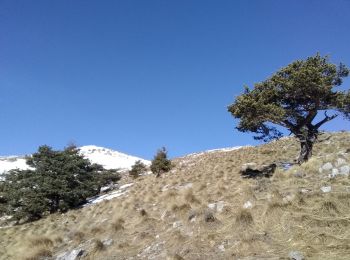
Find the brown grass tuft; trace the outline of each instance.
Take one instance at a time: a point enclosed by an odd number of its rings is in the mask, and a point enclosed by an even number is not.
[[[253,224],[253,217],[250,211],[246,209],[241,209],[236,216],[236,223],[240,225],[247,226]]]
[[[116,218],[112,224],[112,227],[114,231],[119,231],[124,229],[124,226],[123,226],[125,222],[123,218],[119,217],[117,219]]]

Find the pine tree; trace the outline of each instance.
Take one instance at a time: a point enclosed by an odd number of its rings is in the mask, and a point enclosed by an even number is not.
[[[146,172],[147,168],[146,165],[139,160],[137,160],[129,172],[129,175],[134,178],[137,178],[138,177],[145,172]]]
[[[119,179],[119,175],[110,171],[105,171],[101,165],[93,164],[88,160],[79,154],[79,150],[73,146],[68,147],[62,151],[56,151],[48,146],[41,146],[31,157],[27,157],[27,164],[33,168],[29,170],[12,170],[5,176],[5,180],[2,186],[3,194],[7,210],[7,214],[12,215],[16,220],[25,219],[29,221],[38,219],[46,214],[53,213],[58,211],[63,212],[76,207],[85,203],[87,198],[98,194],[102,186],[111,181],[115,181]]]
[[[171,162],[167,157],[167,151],[165,147],[163,147],[157,151],[157,153],[152,161],[150,168],[153,173],[158,177],[163,173],[168,172],[171,168]]]
[[[275,127],[280,126],[288,129],[300,141],[300,152],[298,160],[299,163],[305,162],[311,157],[312,153],[313,145],[319,134],[319,128],[336,117],[341,114],[347,119],[350,119],[350,91],[336,91],[335,88],[341,85],[344,78],[348,76],[349,70],[345,65],[341,64],[338,66],[329,62],[327,56],[323,57],[318,54],[303,60],[298,60],[281,69],[265,81],[255,84],[254,89],[245,88],[245,93],[237,97],[234,103],[229,106],[228,109],[232,116],[240,120],[237,129],[243,132],[251,132],[259,134],[254,138],[266,141],[275,138],[279,138],[284,134]],[[317,120],[320,111],[324,114],[323,118],[318,121]],[[332,114],[328,115],[327,111]]]

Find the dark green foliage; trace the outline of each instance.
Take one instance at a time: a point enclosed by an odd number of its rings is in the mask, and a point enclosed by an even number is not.
[[[303,60],[298,60],[279,70],[265,81],[255,84],[254,89],[245,88],[245,92],[236,98],[235,102],[228,107],[228,110],[234,117],[239,119],[238,130],[244,132],[253,132],[259,134],[254,138],[266,141],[275,138],[279,138],[283,134],[275,127],[278,125],[286,128],[299,139],[301,146],[301,150],[298,161],[300,163],[308,160],[312,153],[313,144],[317,138],[321,126],[341,114],[346,118],[350,119],[350,91],[336,91],[334,88],[341,85],[343,78],[347,77],[349,73],[348,69],[345,65],[341,64],[339,66],[329,63],[328,57],[323,57],[318,54]],[[325,115],[319,122],[314,122],[317,115],[321,110]],[[331,111],[333,115],[328,115],[326,111]]]
[[[157,151],[157,153],[152,161],[150,168],[153,173],[156,174],[157,177],[159,177],[161,173],[168,172],[171,168],[171,162],[167,157],[167,152],[165,148],[163,147]]]
[[[89,161],[79,154],[79,150],[75,147],[71,146],[62,151],[56,151],[48,146],[41,146],[31,157],[27,157],[27,164],[33,168],[33,170],[12,170],[6,176],[2,187],[4,199],[6,203],[7,214],[12,215],[16,220],[25,219],[29,221],[38,219],[48,213],[53,213],[58,211],[63,212],[76,207],[86,202],[87,198],[98,194],[102,186],[108,183],[119,179],[119,175],[110,171],[105,171],[102,166],[95,164],[91,164]]]
[[[134,163],[136,164],[134,164],[129,172],[129,175],[134,178],[135,178],[139,177],[142,173],[146,172],[147,168],[146,165],[139,160]]]

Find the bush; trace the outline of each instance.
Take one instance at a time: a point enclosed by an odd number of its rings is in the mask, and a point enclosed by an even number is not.
[[[129,171],[129,175],[134,178],[137,178],[138,177],[145,172],[146,172],[147,168],[146,165],[139,160],[137,161],[136,161],[134,165],[133,165],[131,170]]]
[[[162,173],[170,171],[171,167],[171,162],[167,157],[167,151],[164,146],[163,148],[159,149],[153,159],[150,167],[152,172],[157,175],[155,176],[158,177],[162,174]]]
[[[36,220],[49,213],[53,213],[58,211],[63,212],[81,205],[85,203],[87,198],[98,194],[102,186],[108,183],[119,179],[119,175],[111,171],[105,171],[101,165],[93,164],[88,160],[79,154],[79,149],[73,146],[68,147],[62,151],[56,151],[48,146],[41,146],[31,157],[27,157],[27,164],[33,168],[29,170],[12,170],[5,176],[5,180],[2,186],[4,201],[6,201],[6,213],[13,216],[17,220],[23,219],[29,221]]]

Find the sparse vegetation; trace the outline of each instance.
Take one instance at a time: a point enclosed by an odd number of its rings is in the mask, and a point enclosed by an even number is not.
[[[126,173],[119,182],[123,184],[134,182],[126,195],[98,204],[62,213],[55,213],[37,221],[0,229],[0,259],[21,259],[25,256],[40,260],[41,254],[51,254],[53,258],[62,253],[83,247],[85,253],[80,259],[148,259],[152,258],[167,259],[246,259],[287,259],[290,251],[300,251],[306,259],[347,259],[350,252],[348,244],[350,240],[350,232],[347,228],[350,224],[350,176],[338,176],[330,179],[327,172],[320,172],[320,168],[329,162],[335,167],[340,157],[346,162],[342,165],[349,165],[350,155],[347,151],[350,140],[350,133],[342,132],[334,134],[323,134],[314,147],[314,157],[301,165],[293,164],[287,170],[282,167],[299,150],[298,140],[292,137],[285,138],[256,147],[247,147],[231,151],[208,153],[180,158],[175,158],[171,174],[164,174],[162,179],[155,181],[154,177],[146,175],[135,180]],[[269,178],[243,179],[240,175],[241,166],[248,162],[254,162],[259,165],[277,163],[276,173]],[[221,207],[209,207],[210,203],[218,205],[220,201],[224,202]],[[320,189],[326,186],[331,186],[331,191],[324,192]]]

